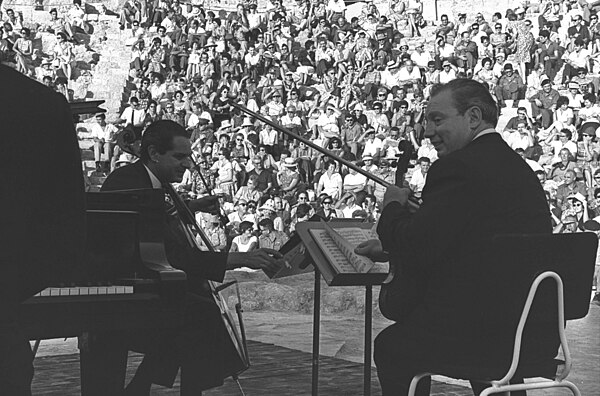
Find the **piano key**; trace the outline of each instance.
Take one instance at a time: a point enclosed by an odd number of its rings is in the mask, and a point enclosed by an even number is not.
[[[98,288],[97,286],[98,293],[96,294],[100,295],[104,295],[107,294],[107,287],[105,286],[100,286]]]
[[[50,288],[49,288],[42,290],[40,293],[41,296],[50,296]]]
[[[60,296],[60,288],[50,288],[50,296]]]
[[[89,287],[88,290],[88,294],[91,295],[97,295],[98,293],[98,287]]]
[[[87,287],[78,287],[79,295],[81,296],[85,296],[89,294],[89,292]]]

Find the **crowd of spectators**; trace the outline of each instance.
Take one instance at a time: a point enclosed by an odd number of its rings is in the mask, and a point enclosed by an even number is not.
[[[13,9],[3,6],[0,0],[0,63],[8,65],[58,91],[70,100],[69,91],[69,81],[75,78],[73,70],[75,66],[74,46],[81,43],[81,35],[89,34],[93,29],[81,0],[74,0],[68,11],[61,14],[56,8],[52,8],[48,11],[50,16],[42,21],[30,20],[25,20],[22,12],[17,12]],[[55,39],[50,41],[49,47],[44,53],[40,45],[35,44],[35,40],[41,40],[41,33],[49,33],[55,35]]]
[[[231,222],[227,246],[238,250],[260,246],[260,238],[248,242],[264,217],[273,220],[269,228],[289,236],[296,222],[305,220],[317,213],[328,219],[335,217],[377,219],[384,188],[334,161],[336,156],[352,161],[374,175],[393,183],[396,171],[408,174],[405,181],[417,197],[425,184],[428,168],[437,158],[435,149],[424,135],[424,111],[431,86],[458,78],[473,78],[487,85],[502,110],[508,102],[518,111],[501,132],[509,145],[537,172],[547,192],[558,231],[570,230],[563,222],[575,216],[581,231],[600,205],[595,201],[600,197],[598,161],[600,147],[596,141],[600,109],[595,103],[599,83],[593,71],[600,41],[597,17],[593,7],[573,1],[543,1],[539,6],[536,29],[522,6],[495,13],[489,22],[478,12],[469,23],[466,14],[459,14],[454,22],[443,14],[438,25],[431,28],[423,18],[421,1],[391,1],[384,13],[372,2],[363,3],[361,13],[347,19],[344,1],[297,1],[292,5],[273,0],[259,13],[257,2],[241,2],[233,12],[207,10],[198,4],[174,2],[147,3],[128,0],[121,11],[120,24],[132,49],[131,76],[137,87],[118,123],[139,127],[158,119],[172,119],[188,129],[199,169],[190,171],[179,188],[195,198],[213,189],[223,196],[223,207]],[[328,150],[334,157],[326,156],[248,116],[230,104],[240,103]],[[114,167],[120,155],[107,148]],[[433,40],[425,40],[423,31],[433,32]],[[586,212],[576,210],[582,196]]]
[[[161,118],[175,121],[188,129],[198,168],[189,171],[178,188],[193,198],[215,191],[222,199],[223,216],[200,218],[218,248],[245,251],[264,246],[278,248],[294,230],[295,224],[313,217],[377,219],[384,188],[334,160],[339,156],[392,183],[397,171],[407,175],[404,181],[418,198],[425,183],[429,166],[437,160],[436,150],[424,134],[426,120],[424,112],[432,85],[458,78],[472,78],[487,85],[503,113],[508,103],[518,110],[501,132],[507,143],[532,167],[545,187],[557,232],[600,229],[596,216],[600,216],[600,147],[597,60],[600,50],[600,26],[594,4],[573,0],[542,0],[537,10],[528,10],[521,4],[485,19],[483,13],[444,15],[432,26],[424,20],[422,0],[393,0],[381,7],[368,0],[351,17],[343,0],[297,0],[287,3],[275,0],[260,5],[254,0],[241,1],[234,11],[210,10],[195,2],[126,0],[118,19],[131,51],[130,76],[137,86],[116,125],[139,128]],[[7,43],[12,47],[18,69],[28,72],[27,31],[20,25],[19,17],[6,11],[0,54],[5,57]],[[111,159],[111,169],[131,160],[114,145],[115,128],[100,115],[94,132],[96,160]],[[329,151],[333,156],[324,155],[240,112],[231,103],[240,103]],[[79,28],[75,10],[48,27],[69,42],[70,30]],[[69,72],[59,48],[53,60],[68,78]]]

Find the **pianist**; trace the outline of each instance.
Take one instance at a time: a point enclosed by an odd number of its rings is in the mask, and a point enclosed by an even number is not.
[[[0,153],[3,162],[0,172],[1,188],[0,199],[3,210],[0,223],[1,246],[0,255],[0,394],[15,396],[31,395],[30,385],[33,374],[32,355],[29,343],[15,323],[19,303],[59,280],[82,261],[85,236],[85,202],[80,154],[70,108],[63,97],[47,87],[4,65],[0,65],[0,86],[3,92],[0,96],[0,128],[3,132]]]
[[[181,395],[198,395],[201,391],[223,384],[223,362],[221,356],[224,332],[220,311],[197,284],[209,280],[222,282],[226,270],[244,267],[276,271],[281,264],[279,253],[268,248],[246,253],[223,253],[191,251],[179,229],[165,225],[165,245],[169,261],[174,267],[187,271],[193,293],[188,293],[186,304],[186,323],[178,333],[159,337],[144,335],[132,340],[133,345],[140,345],[140,339],[148,345],[144,346],[145,357],[127,388],[127,395],[148,395],[152,383],[171,387],[180,366],[181,368]],[[163,183],[181,182],[184,172],[191,167],[191,146],[186,130],[177,123],[162,119],[148,126],[142,138],[140,160],[134,163],[115,170],[107,179],[102,187],[102,191],[150,188],[161,188]],[[212,196],[189,202],[190,208],[195,211],[212,211],[218,208],[217,198]]]

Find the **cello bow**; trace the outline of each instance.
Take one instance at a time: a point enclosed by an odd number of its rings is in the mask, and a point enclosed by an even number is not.
[[[324,155],[330,157],[367,178],[387,188],[394,184],[391,183],[363,169],[351,162],[345,159],[335,155],[329,152],[324,148],[282,126],[268,118],[247,108],[246,106],[232,102],[231,105],[252,117],[291,137],[303,143]],[[411,195],[408,202],[413,209],[418,209],[420,205],[419,199]],[[396,175],[396,182],[400,181]]]

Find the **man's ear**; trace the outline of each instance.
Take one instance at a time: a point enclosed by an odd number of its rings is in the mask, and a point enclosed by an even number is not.
[[[473,106],[467,110],[467,113],[469,117],[469,121],[470,127],[471,130],[475,130],[480,126],[483,121],[483,117],[481,109],[477,106]]]
[[[151,162],[158,162],[160,154],[158,152],[155,145],[149,145],[147,149],[148,157],[149,157]]]

